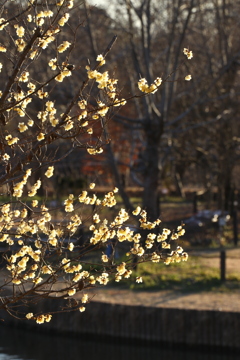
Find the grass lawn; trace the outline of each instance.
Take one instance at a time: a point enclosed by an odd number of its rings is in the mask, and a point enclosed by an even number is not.
[[[183,292],[218,291],[225,292],[237,290],[240,290],[240,248],[230,248],[226,250],[226,280],[222,283],[220,276],[220,249],[199,250],[189,251],[189,258],[187,262],[176,263],[167,265],[161,262],[159,263],[152,263],[148,262],[139,264],[131,279],[122,281],[113,286],[127,289],[138,290],[178,290]],[[138,284],[133,281],[135,276],[142,276],[143,280],[143,283]],[[118,263],[127,259],[118,259]]]

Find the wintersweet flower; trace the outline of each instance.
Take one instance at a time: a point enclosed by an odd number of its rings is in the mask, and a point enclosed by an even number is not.
[[[65,41],[57,47],[57,51],[60,53],[64,52],[71,44],[70,42],[66,41]]]
[[[40,324],[43,324],[45,320],[45,319],[44,315],[41,315],[37,317],[36,322],[36,323]]]
[[[41,132],[40,132],[37,137],[38,142],[39,141],[41,141],[45,138],[45,134]]]
[[[18,124],[18,129],[21,133],[25,132],[28,128],[28,126],[22,122]]]
[[[139,206],[131,213],[136,216],[140,214],[141,210],[141,207]]]
[[[0,46],[0,52],[6,52],[7,50],[5,46],[1,45]]]
[[[68,20],[69,20],[70,14],[69,13],[65,13],[63,17],[58,21],[58,24],[63,27]]]
[[[192,59],[193,57],[193,52],[188,49],[189,48],[184,48],[183,52],[187,57],[188,59]]]
[[[68,289],[68,294],[69,296],[73,296],[76,292],[76,289],[74,288],[69,290]]]
[[[3,154],[2,158],[4,161],[8,161],[10,158],[10,156],[6,153],[4,154]]]
[[[26,317],[28,320],[32,318],[33,318],[34,314],[33,316],[33,313],[28,313],[27,312]]]
[[[45,176],[49,178],[53,176],[54,168],[54,166],[49,166],[46,172],[45,171]]]
[[[46,322],[50,322],[52,317],[52,315],[51,314],[47,314],[46,316],[45,314],[45,320]]]
[[[103,262],[108,262],[109,259],[108,259],[107,255],[102,255],[101,259],[102,259]]]
[[[158,77],[154,80],[154,83],[150,85],[148,85],[148,83],[146,79],[145,78],[141,78],[138,83],[138,86],[139,90],[145,93],[150,93],[154,94],[158,89],[158,88],[161,84],[162,83],[162,79]]]
[[[188,81],[189,81],[193,78],[192,77],[189,73],[189,75],[185,76],[185,80]]]
[[[20,26],[20,27],[17,25],[15,25],[16,31],[17,36],[21,38],[22,37],[24,36],[25,32],[25,30],[23,26]]]
[[[82,300],[81,298],[82,303],[87,303],[88,301],[88,294],[84,294],[82,297]]]
[[[16,46],[17,46],[17,50],[20,52],[24,52],[23,51],[26,45],[26,43],[22,38],[18,38],[15,42]]]

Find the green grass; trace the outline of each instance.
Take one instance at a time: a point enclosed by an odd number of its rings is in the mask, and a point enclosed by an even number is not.
[[[157,264],[147,263],[143,263],[139,265],[136,271],[134,271],[134,276],[143,276],[143,284],[137,284],[131,281],[126,282],[125,286],[131,289],[138,290],[164,290],[169,289],[189,292],[204,291],[227,291],[235,289],[240,289],[240,273],[234,273],[228,274],[226,282],[222,283],[220,279],[220,269],[212,267],[203,264],[200,257],[191,257],[188,261],[183,263],[173,264],[167,266],[162,263]]]

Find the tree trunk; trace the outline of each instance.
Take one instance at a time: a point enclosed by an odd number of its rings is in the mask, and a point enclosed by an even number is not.
[[[159,181],[159,156],[158,152],[159,144],[159,138],[154,136],[149,138],[145,153],[145,159],[146,163],[145,164],[144,181],[143,204],[143,208],[147,211],[149,220],[152,221],[156,220],[160,214],[160,204]]]

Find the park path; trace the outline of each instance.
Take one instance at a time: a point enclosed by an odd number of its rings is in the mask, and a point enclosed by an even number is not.
[[[93,299],[96,301],[127,305],[136,305],[173,308],[204,310],[212,310],[227,311],[240,312],[240,288],[232,290],[226,290],[225,292],[211,291],[187,292],[183,292],[175,290],[143,291],[120,289],[116,287],[106,287],[98,289],[93,289],[92,292]],[[226,249],[226,275],[232,272],[240,274],[240,248]],[[220,249],[209,250],[192,252],[191,256],[201,256],[203,264],[218,268],[219,270],[220,262]]]
[[[151,307],[157,307],[174,308],[185,309],[208,310],[212,310],[236,312],[240,312],[240,290],[229,291],[225,292],[208,292],[206,291],[194,293],[188,293],[172,290],[150,291],[141,291],[121,290],[114,288],[106,288],[104,289],[94,289],[92,292],[93,300],[115,304],[130,305],[139,305]]]

